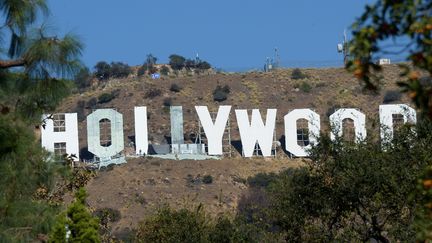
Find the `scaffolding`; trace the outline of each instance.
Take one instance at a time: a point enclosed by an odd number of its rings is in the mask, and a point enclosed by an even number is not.
[[[231,126],[230,117],[228,117],[227,124],[226,124],[222,140],[222,146],[223,156],[226,157],[232,157],[231,135]],[[205,145],[205,150],[208,151],[208,141],[199,118],[198,119],[198,129],[197,136],[195,140],[195,143],[200,143],[198,144],[204,143]],[[215,122],[218,113],[216,112],[210,112],[210,116],[211,116],[213,122]]]
[[[278,142],[276,134],[276,130],[275,128],[273,135],[272,147],[271,152],[271,156],[274,158],[278,157],[277,156],[277,145],[279,141]],[[259,142],[255,143],[254,154],[256,156],[261,156],[262,154],[261,149],[258,143]],[[242,149],[242,154],[244,157],[243,151]]]

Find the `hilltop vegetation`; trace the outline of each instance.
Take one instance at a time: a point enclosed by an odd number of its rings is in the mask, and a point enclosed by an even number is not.
[[[211,111],[217,111],[218,105],[232,105],[236,108],[259,108],[264,118],[266,108],[278,108],[278,113],[276,129],[277,139],[283,142],[284,131],[283,116],[293,108],[312,108],[321,115],[323,131],[327,131],[328,116],[339,107],[358,108],[367,115],[370,141],[366,145],[352,146],[343,154],[339,154],[341,144],[332,145],[323,139],[323,147],[317,148],[314,160],[320,161],[320,167],[308,160],[290,159],[281,146],[277,151],[277,160],[271,162],[255,158],[249,162],[238,158],[241,154],[234,145],[232,156],[221,161],[199,162],[200,166],[193,166],[198,162],[188,161],[169,162],[157,159],[139,159],[133,160],[108,172],[99,172],[98,177],[89,183],[89,204],[104,208],[111,208],[122,212],[119,219],[106,225],[119,237],[135,237],[131,232],[132,228],[138,230],[137,237],[141,239],[156,237],[172,237],[177,240],[186,240],[178,235],[182,230],[180,225],[191,223],[201,235],[203,242],[214,237],[214,230],[224,224],[227,239],[234,241],[239,237],[264,241],[269,238],[305,241],[319,238],[323,241],[348,238],[362,240],[368,237],[380,237],[391,228],[396,232],[385,236],[391,239],[412,239],[414,233],[413,228],[403,228],[413,223],[406,216],[415,214],[415,210],[400,205],[413,202],[404,201],[399,205],[388,204],[380,195],[391,186],[395,186],[387,197],[394,196],[409,199],[410,193],[416,189],[416,179],[421,173],[424,161],[402,160],[398,168],[393,165],[395,158],[416,157],[404,153],[403,147],[396,147],[387,153],[380,152],[376,139],[379,133],[378,118],[378,106],[383,103],[409,103],[407,97],[394,94],[397,87],[393,82],[398,76],[398,67],[394,65],[383,66],[385,77],[381,92],[371,92],[363,89],[354,77],[341,68],[319,69],[281,69],[268,73],[259,72],[241,73],[217,73],[189,76],[164,76],[156,81],[147,76],[131,76],[121,79],[109,79],[98,87],[71,97],[60,107],[60,111],[74,111],[77,103],[88,103],[91,99],[105,93],[117,93],[106,103],[97,103],[95,107],[114,107],[124,115],[125,141],[134,135],[132,107],[136,105],[148,106],[150,143],[167,143],[165,137],[170,136],[169,123],[169,113],[163,107],[170,105],[183,105],[184,113],[186,142],[191,143],[198,132],[194,105],[207,105]],[[378,225],[370,232],[367,226],[373,222],[375,215],[379,218],[386,217],[388,212],[398,224],[392,224],[390,220]],[[403,187],[399,182],[383,180],[385,187],[374,187],[377,178],[405,178]],[[79,123],[81,151],[86,150],[85,125],[85,121]],[[164,218],[179,217],[184,214],[189,220],[165,225]],[[240,142],[235,122],[231,120],[233,145]],[[163,209],[153,216],[153,212],[162,202],[169,204],[169,209]],[[361,202],[369,205],[345,208],[342,214],[336,214],[347,204],[353,205]],[[290,194],[304,193],[301,201],[294,201]],[[364,177],[352,178],[352,170],[361,171]],[[360,161],[361,153],[368,150],[375,151]],[[203,183],[204,175],[213,177],[210,184]],[[204,208],[197,214],[194,206],[202,203]],[[345,225],[350,221],[364,220],[360,224]],[[84,115],[90,114],[91,110],[84,107],[81,111]],[[412,161],[412,170],[407,170],[405,162]],[[229,213],[228,218],[218,218],[219,213]],[[205,219],[213,223],[202,225],[197,223]],[[158,224],[167,228],[154,231]],[[426,157],[428,149],[419,147]],[[403,210],[409,210],[409,214],[401,215]],[[401,229],[406,230],[405,234],[396,233]],[[329,175],[334,169],[340,174]],[[214,99],[223,93],[223,99]],[[327,186],[327,180],[336,180]],[[378,203],[381,207],[377,208],[371,206]],[[362,193],[373,198],[363,198]],[[332,200],[325,195],[335,195]],[[184,211],[185,204],[191,211]],[[133,153],[131,148],[124,153]],[[310,226],[311,222],[317,222],[314,226]],[[394,208],[389,211],[383,207]],[[117,199],[119,192],[123,196]],[[340,161],[335,165],[332,161]],[[336,187],[341,183],[345,186]]]

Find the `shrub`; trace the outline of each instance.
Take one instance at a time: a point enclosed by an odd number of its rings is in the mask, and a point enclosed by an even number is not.
[[[266,190],[261,188],[250,188],[244,193],[243,193],[238,202],[237,209],[237,217],[238,217],[247,224],[257,226],[261,228],[266,228],[266,224],[270,225],[271,223],[272,217],[269,216],[267,211],[270,205],[270,199]]]
[[[126,77],[131,73],[131,69],[127,64],[120,62],[112,62],[111,64],[110,75],[111,77],[118,78],[122,78]]]
[[[213,97],[214,101],[221,102],[227,99],[228,98],[228,94],[220,90],[217,90],[213,92]]]
[[[310,84],[304,81],[300,84],[300,85],[299,89],[303,92],[308,93],[310,92],[312,88]]]
[[[118,210],[110,208],[100,208],[102,209],[98,209],[92,214],[95,216],[98,218],[99,218],[101,224],[106,226],[109,222],[118,222],[116,221],[120,220],[121,216],[120,212]]]
[[[111,101],[111,100],[115,98],[115,96],[111,93],[105,93],[101,94],[98,98],[98,103],[102,104],[103,103],[107,103]]]
[[[157,211],[156,215],[147,219],[139,224],[136,235],[136,241],[141,242],[207,242],[209,226],[201,206],[196,209],[197,210],[190,211],[186,209],[181,209],[176,211],[165,206]]]
[[[58,217],[56,224],[53,229],[50,236],[50,242],[65,242],[65,238],[67,234],[67,231],[69,231],[69,242],[100,242],[100,237],[98,233],[99,227],[99,223],[97,219],[90,214],[88,209],[86,208],[86,204],[85,200],[87,195],[84,189],[81,188],[75,195],[75,201],[68,208],[65,213]],[[69,226],[66,229],[65,225]]]
[[[211,67],[211,66],[208,62],[204,61],[200,62],[199,62],[196,67],[199,69],[204,70],[210,69]]]
[[[157,68],[152,64],[145,64],[147,63],[144,64],[138,69],[137,74],[139,76],[141,76],[145,74],[145,73],[152,74],[157,72]]]
[[[401,93],[398,91],[394,90],[390,90],[386,92],[383,99],[383,103],[386,104],[393,102],[398,101],[401,99]]]
[[[201,204],[196,209],[192,210],[185,209],[175,210],[171,209],[167,206],[163,207],[157,211],[156,215],[147,219],[139,224],[138,228],[135,235],[135,242],[212,242],[216,243],[241,242],[281,242],[275,239],[276,235],[269,233],[265,235],[262,230],[252,225],[248,225],[239,220],[231,220],[225,216],[221,216],[215,219],[211,218],[205,214]]]
[[[163,92],[159,89],[155,88],[150,88],[150,89],[146,91],[145,96],[145,98],[154,98],[161,95],[162,93]]]
[[[291,76],[291,78],[295,80],[299,79],[303,79],[307,78],[307,75],[302,72],[299,68],[297,68],[293,70]]]
[[[277,178],[277,175],[274,173],[268,173],[270,174],[264,173],[259,173],[252,177],[248,177],[247,182],[247,183],[250,187],[254,187],[267,188],[270,184],[272,182]]]
[[[78,190],[81,188],[82,188],[87,185],[88,182],[93,178],[95,174],[90,170],[84,169],[77,169],[73,171],[69,179],[69,181],[66,185],[66,187],[69,191],[73,191]]]
[[[164,66],[161,67],[160,72],[161,74],[166,76],[167,75],[169,74],[169,70],[170,71],[168,67],[164,65]]]
[[[232,242],[231,238],[235,233],[235,225],[226,217],[218,217],[216,223],[212,229],[209,234],[209,238],[210,242],[227,243]]]
[[[101,61],[97,63],[94,68],[95,70],[95,75],[98,80],[105,80],[109,78],[110,78],[111,70],[111,66],[107,63],[103,61]]]
[[[189,70],[196,67],[196,65],[195,60],[189,59],[187,59],[184,63],[184,67]]]
[[[186,59],[182,56],[175,54],[173,54],[169,56],[170,62],[169,60],[169,64],[173,70],[180,70],[184,68]]]
[[[126,77],[131,73],[131,69],[127,64],[120,62],[113,62],[109,64],[103,61],[99,61],[95,66],[95,76],[100,80],[106,80],[112,77],[117,78],[122,78]]]
[[[180,92],[182,89],[183,88],[179,85],[175,83],[173,83],[170,88],[170,91],[176,92]]]
[[[203,183],[206,184],[211,184],[213,181],[213,177],[210,175],[205,175],[202,180]]]
[[[101,103],[106,103],[112,100],[120,95],[120,89],[115,89],[117,90],[114,90],[110,93],[105,93],[101,94],[98,98],[98,103],[103,104]]]
[[[226,100],[228,97],[229,92],[230,94],[230,89],[228,85],[223,86],[218,85],[214,91],[213,92],[213,96],[214,100],[220,102]]]
[[[370,139],[364,143],[354,144],[344,143],[338,140],[334,141],[327,135],[319,137],[319,142],[310,151],[310,159],[303,168],[293,169],[280,173],[277,180],[271,184],[268,191],[271,199],[270,214],[275,216],[275,223],[286,233],[288,242],[309,242],[319,236],[319,241],[324,242],[359,241],[363,239],[369,239],[382,242],[409,241],[415,238],[415,230],[413,226],[415,211],[418,206],[422,196],[413,194],[418,182],[418,177],[424,167],[431,160],[425,161],[423,156],[430,156],[430,128],[426,130],[417,125],[415,132],[408,127],[392,140],[392,144],[384,149],[380,141]]]

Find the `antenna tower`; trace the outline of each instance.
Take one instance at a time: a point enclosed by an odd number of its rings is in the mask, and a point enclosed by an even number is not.
[[[346,65],[348,61],[349,55],[350,57],[349,48],[349,42],[347,38],[346,29],[344,29],[343,40],[343,42],[338,44],[337,47],[337,49],[339,53],[343,53],[344,59],[344,64]]]

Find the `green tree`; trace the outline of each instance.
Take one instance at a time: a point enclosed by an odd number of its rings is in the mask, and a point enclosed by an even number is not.
[[[205,214],[202,204],[196,208],[191,210],[185,208],[177,210],[172,209],[165,205],[157,211],[155,215],[144,220],[136,230],[135,241],[140,242],[201,242],[205,243],[238,242],[281,242],[279,235],[264,232],[255,226],[246,224],[239,220],[232,220],[225,216],[221,216],[216,218],[212,218]]]
[[[110,71],[110,77],[117,78],[126,78],[131,73],[131,69],[128,64],[120,62],[112,62],[110,66],[111,66]]]
[[[101,61],[97,63],[94,68],[95,69],[95,73],[94,73],[96,77],[100,80],[106,80],[110,78],[111,72],[111,65],[104,61]]]
[[[432,2],[428,0],[411,1],[407,0],[393,1],[379,0],[374,4],[366,6],[364,13],[353,25],[353,39],[350,44],[350,49],[353,59],[347,64],[346,68],[354,73],[360,80],[364,81],[365,87],[371,89],[378,89],[381,83],[380,66],[376,65],[373,60],[383,54],[399,54],[406,55],[409,64],[400,64],[401,72],[401,79],[398,83],[402,91],[407,93],[420,112],[422,118],[432,120]],[[417,239],[424,241],[432,239],[432,200],[431,196],[432,170],[430,166],[426,168],[421,179],[419,180],[417,193],[424,196],[424,200],[419,204],[416,223],[417,231]]]
[[[196,65],[198,69],[205,70],[207,70],[211,68],[210,62],[209,64],[207,61],[202,61],[200,62]]]
[[[40,145],[34,137],[32,129],[28,125],[28,123],[18,119],[12,114],[2,115],[0,117],[0,225],[0,238],[7,242],[26,241],[31,241],[38,233],[45,234],[48,232],[55,216],[59,209],[56,204],[47,202],[44,195],[49,195],[59,178],[58,176],[66,172],[61,164],[55,163],[49,160],[48,154],[41,149]],[[41,197],[37,197],[38,193]]]
[[[157,68],[154,65],[156,64],[157,60],[158,59],[151,54],[148,54],[144,63],[138,70],[137,75],[140,76],[144,75],[147,71],[148,74],[153,74],[157,72]]]
[[[164,65],[161,67],[160,73],[163,75],[168,75],[170,71],[168,67]]]
[[[424,128],[420,125],[417,129],[417,134],[409,127],[405,128],[402,136],[394,139],[391,147],[384,151],[379,142],[371,140],[361,144],[345,143],[342,138],[332,142],[327,136],[322,136],[318,145],[311,150],[311,159],[304,168],[289,170],[280,174],[279,178],[268,187],[271,199],[269,218],[273,219],[273,224],[286,232],[286,241],[306,241],[317,240],[325,242],[366,241],[373,239],[379,242],[411,241],[415,238],[416,232],[414,221],[417,205],[421,201],[422,195],[411,195],[416,189],[417,180],[422,173],[424,166],[432,162],[431,149],[432,136],[430,128]]]
[[[98,231],[99,229],[99,223],[97,218],[92,216],[86,207],[85,202],[86,196],[86,192],[82,187],[75,195],[75,201],[68,208],[65,214],[63,214],[57,219],[57,223],[54,227],[49,239],[49,242],[89,242],[87,243],[96,242],[100,242],[100,239]]]
[[[209,223],[201,206],[194,211],[183,209],[177,211],[165,206],[157,211],[156,215],[141,222],[137,230],[136,239],[139,242],[208,242]]]
[[[169,64],[173,70],[180,70],[184,68],[185,67],[185,63],[186,59],[182,56],[175,54],[173,54],[169,56]]]
[[[48,15],[49,11],[44,0],[0,1],[0,9],[2,16],[1,33],[3,38],[10,39],[1,43],[2,54],[0,60],[0,196],[0,238],[5,242],[33,241],[38,234],[46,234],[49,230],[55,215],[59,209],[55,201],[50,200],[55,184],[67,170],[62,164],[53,163],[47,153],[42,150],[34,135],[33,129],[41,123],[40,119],[42,112],[52,112],[62,99],[68,95],[71,82],[66,80],[74,77],[81,66],[79,59],[83,46],[74,35],[68,34],[61,38],[47,31],[44,27],[33,28],[40,17]]]
[[[145,64],[149,64],[153,65],[156,64],[157,60],[157,57],[153,56],[151,53],[147,55],[146,58]]]

